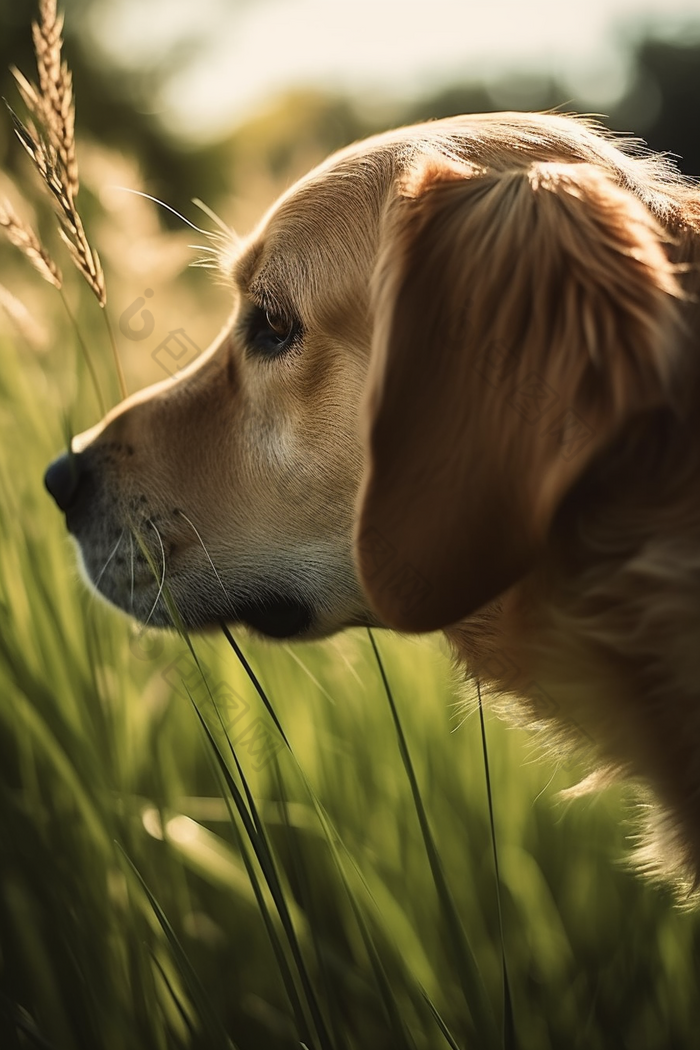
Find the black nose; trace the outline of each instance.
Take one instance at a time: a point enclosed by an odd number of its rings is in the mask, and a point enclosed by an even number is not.
[[[44,476],[44,485],[62,512],[67,511],[75,502],[79,491],[82,474],[80,456],[69,452],[60,456],[50,464]]]

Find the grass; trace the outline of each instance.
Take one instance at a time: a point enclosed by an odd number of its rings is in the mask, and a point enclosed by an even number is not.
[[[354,631],[322,644],[288,647],[233,634],[283,729],[283,738],[235,651],[223,637],[194,638],[197,665],[184,640],[170,634],[137,635],[128,620],[89,596],[77,578],[72,551],[40,480],[45,465],[66,439],[54,381],[67,366],[81,369],[76,391],[90,391],[79,356],[38,357],[18,341],[0,346],[0,416],[7,432],[0,469],[0,576],[3,628],[0,638],[0,1034],[3,1046],[72,1048],[236,1047],[240,1048],[419,1048],[688,1047],[697,1023],[698,923],[623,869],[625,802],[613,794],[564,806],[552,797],[577,774],[534,759],[528,736],[485,717],[501,877],[501,906],[515,1027],[510,1044],[503,1030],[503,982],[497,895],[478,714],[456,729],[454,683],[439,639],[405,640],[380,632],[375,637],[392,698],[390,702],[368,634]],[[70,429],[86,424],[79,393]]]
[[[578,774],[535,759],[529,737],[474,710],[458,730],[455,683],[441,641],[352,631],[321,644],[274,646],[236,632],[190,639],[171,634],[145,633],[90,595],[79,581],[61,517],[42,488],[44,467],[74,433],[95,422],[97,391],[117,392],[115,369],[93,349],[106,341],[95,302],[84,303],[25,221],[2,205],[0,224],[37,270],[59,289],[64,302],[43,310],[55,343],[50,355],[0,331],[0,417],[4,430],[0,470],[0,1045],[17,1050],[188,1050],[222,1048],[242,1050],[496,1050],[625,1050],[691,1047],[697,1034],[698,921],[628,873],[621,862],[630,811],[618,794],[563,806],[554,796]],[[75,206],[78,184],[69,73],[60,57],[60,22],[52,0],[41,0],[45,30],[37,32],[39,88],[18,77],[27,108],[54,133],[43,140],[20,124],[25,147],[48,178],[73,260],[103,309],[106,295],[101,268]]]

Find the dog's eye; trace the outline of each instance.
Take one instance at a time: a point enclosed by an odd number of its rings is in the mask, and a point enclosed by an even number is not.
[[[301,323],[297,320],[292,319],[276,314],[271,311],[256,307],[248,323],[248,338],[250,349],[254,352],[266,357],[276,357],[282,355],[296,343],[301,333]]]

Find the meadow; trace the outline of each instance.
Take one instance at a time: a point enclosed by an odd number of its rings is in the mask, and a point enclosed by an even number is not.
[[[183,638],[138,629],[85,591],[61,517],[42,488],[42,471],[70,434],[96,417],[96,405],[71,325],[50,305],[51,349],[39,352],[19,333],[3,336],[0,354],[0,410],[4,433],[0,481],[2,631],[0,635],[0,975],[3,1046],[73,1048],[229,1046],[252,1048],[549,1047],[688,1047],[697,1021],[698,924],[694,917],[673,909],[667,895],[632,876],[622,863],[634,825],[631,804],[616,792],[564,805],[555,795],[581,772],[541,757],[527,732],[485,718],[500,879],[495,876],[479,712],[456,703],[466,688],[454,679],[442,641],[374,634],[398,714],[395,722],[370,637],[357,630],[319,644],[276,645],[233,633],[263,687],[284,737],[226,637]],[[82,320],[104,388],[114,387],[113,369],[96,305],[86,301]],[[505,1035],[499,896],[515,1038]]]
[[[238,630],[199,637],[145,631],[86,591],[64,523],[42,486],[44,468],[77,432],[93,423],[120,394],[102,311],[65,258],[62,291],[41,283],[23,257],[3,248],[0,258],[0,793],[0,1046],[17,1050],[214,1050],[413,1050],[519,1048],[523,1050],[680,1050],[698,1045],[700,925],[662,889],[645,884],[626,864],[635,831],[635,798],[619,789],[567,803],[557,795],[586,772],[543,753],[528,731],[498,722],[454,673],[441,637],[401,638],[387,632],[348,631],[321,644],[270,644]],[[108,184],[138,184],[138,170],[94,144],[81,155],[85,220],[105,263],[110,321],[130,390],[161,378],[173,336],[196,355],[226,319],[229,295],[186,267],[188,235],[165,230],[151,201],[103,190]],[[143,341],[126,338],[118,322],[149,286],[155,327]],[[50,217],[32,191],[16,206],[49,237]]]

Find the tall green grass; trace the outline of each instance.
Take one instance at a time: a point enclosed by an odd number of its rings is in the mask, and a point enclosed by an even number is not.
[[[96,411],[83,371],[72,385],[59,380],[78,366],[67,329],[52,355],[40,359],[19,341],[0,344],[0,617],[0,1047],[98,1050],[236,1047],[240,1050],[384,1050],[499,1047],[638,1050],[695,1046],[698,1028],[698,922],[673,910],[665,893],[641,884],[622,865],[632,812],[617,794],[565,805],[553,796],[578,774],[535,757],[528,735],[485,717],[501,886],[502,945],[481,729],[476,712],[461,725],[455,684],[440,639],[405,640],[380,631],[372,638],[352,631],[323,644],[267,645],[234,629],[231,637],[192,637],[138,633],[128,620],[89,595],[79,580],[61,517],[42,489],[43,468],[72,432],[92,422]],[[512,1027],[503,986],[504,951],[512,1002]]]

